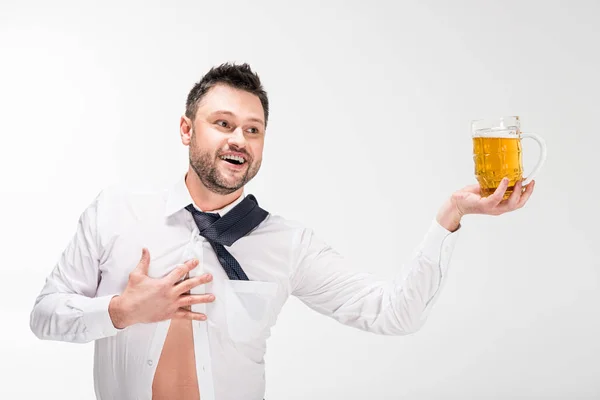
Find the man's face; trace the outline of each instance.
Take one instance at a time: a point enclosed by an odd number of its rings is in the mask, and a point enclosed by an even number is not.
[[[207,188],[215,193],[226,195],[232,193],[241,188],[257,174],[261,165],[265,131],[264,114],[262,104],[257,96],[245,91],[239,90],[223,84],[218,84],[210,89],[201,101],[192,125],[192,134],[189,152],[190,164],[202,182]]]

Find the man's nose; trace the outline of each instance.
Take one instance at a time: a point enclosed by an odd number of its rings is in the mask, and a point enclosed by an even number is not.
[[[245,147],[246,143],[246,139],[244,135],[243,129],[241,127],[237,127],[228,138],[228,142],[229,144],[233,144],[241,148]]]

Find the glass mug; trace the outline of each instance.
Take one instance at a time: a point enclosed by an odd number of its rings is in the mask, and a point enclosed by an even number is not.
[[[472,132],[473,156],[475,167],[475,175],[481,187],[481,196],[486,197],[494,193],[504,176],[509,179],[509,185],[503,199],[507,199],[512,193],[517,181],[523,179],[523,168],[521,139],[526,138],[534,139],[540,147],[540,157],[532,171],[523,182],[523,187],[529,183],[540,170],[546,159],[546,146],[544,140],[536,134],[520,132],[520,120],[518,116],[512,116],[490,119],[472,120]]]

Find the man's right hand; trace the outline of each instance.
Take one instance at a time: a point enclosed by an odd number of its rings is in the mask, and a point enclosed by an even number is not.
[[[213,302],[215,298],[213,294],[192,295],[188,292],[194,287],[211,281],[212,277],[209,273],[181,281],[188,273],[198,265],[198,260],[189,260],[176,268],[163,278],[158,279],[149,277],[148,272],[150,261],[149,249],[143,248],[141,260],[136,267],[129,275],[129,279],[126,287],[122,294],[112,298],[109,305],[109,314],[114,326],[119,329],[138,323],[149,323],[176,318],[180,318],[205,321],[207,315],[190,311],[188,308],[193,304]]]

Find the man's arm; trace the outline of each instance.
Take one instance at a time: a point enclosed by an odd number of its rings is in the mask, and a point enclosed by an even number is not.
[[[444,282],[449,262],[456,240],[462,216],[470,214],[499,215],[522,208],[532,194],[535,182],[531,182],[523,192],[521,182],[516,182],[513,194],[506,200],[502,200],[508,186],[508,180],[504,179],[493,195],[481,198],[479,185],[470,185],[456,192],[443,204],[412,259],[408,262],[404,271],[398,273],[393,281],[382,281],[367,273],[357,274],[349,271],[345,259],[310,230],[304,230],[297,243],[298,252],[294,260],[293,294],[310,307],[343,323],[363,330],[383,334],[397,335],[415,332],[424,324]]]
[[[296,272],[293,281],[293,294],[311,308],[344,324],[375,333],[390,335],[402,335],[417,331],[424,323],[444,281],[450,258],[458,233],[449,231],[436,221],[432,221],[430,228],[410,261],[400,270],[392,281],[381,280],[368,273],[357,273],[349,271],[346,259],[307,228],[299,239],[298,248],[302,250],[295,261]]]
[[[99,202],[103,196],[101,192],[80,216],[75,234],[61,255],[58,262],[46,280],[41,292],[36,299],[30,318],[30,328],[37,337],[41,339],[83,343],[114,335],[119,331],[113,324],[108,311],[108,307],[113,295],[95,297],[100,278],[99,261],[101,249],[98,233],[97,219]]]

